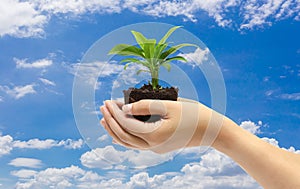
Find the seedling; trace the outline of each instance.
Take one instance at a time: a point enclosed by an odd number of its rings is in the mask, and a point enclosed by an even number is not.
[[[125,63],[124,69],[126,69],[129,65],[135,63],[144,66],[145,69],[141,69],[136,72],[139,74],[142,72],[147,72],[151,74],[151,83],[153,90],[160,89],[159,80],[159,71],[161,66],[165,67],[169,72],[171,68],[170,62],[175,60],[184,62],[188,61],[184,57],[180,56],[176,56],[170,57],[171,55],[175,53],[180,49],[187,46],[197,46],[193,44],[184,43],[173,46],[170,46],[170,43],[167,42],[167,40],[172,33],[176,30],[182,26],[175,26],[168,30],[168,31],[157,44],[156,39],[149,39],[145,37],[142,33],[135,31],[131,31],[138,45],[139,46],[135,46],[126,44],[119,44],[115,46],[110,50],[109,55],[120,55],[129,57],[120,61],[120,63]]]

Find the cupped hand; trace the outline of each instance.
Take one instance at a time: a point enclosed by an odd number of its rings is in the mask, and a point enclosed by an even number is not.
[[[211,116],[212,110],[203,105],[193,100],[179,98],[178,101],[158,100],[143,100],[130,104],[124,105],[115,101],[105,101],[105,105],[100,108],[103,115],[101,123],[108,132],[113,138],[114,142],[129,148],[144,150],[150,150],[159,153],[164,153],[190,146],[196,146],[200,145],[203,133],[205,132],[208,122],[207,118]],[[143,122],[134,118],[133,115],[158,115],[162,118],[155,122]]]

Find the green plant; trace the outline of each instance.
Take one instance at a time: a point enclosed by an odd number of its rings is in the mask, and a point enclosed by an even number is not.
[[[183,56],[179,56],[169,57],[180,49],[187,46],[197,46],[192,44],[186,43],[179,44],[174,46],[169,46],[169,43],[166,42],[170,35],[177,29],[182,26],[175,26],[168,30],[168,32],[163,36],[161,40],[157,43],[155,39],[147,39],[142,33],[135,31],[131,31],[139,47],[131,45],[125,44],[119,44],[115,46],[110,50],[109,55],[113,55],[132,56],[124,59],[119,63],[126,63],[124,68],[125,70],[129,64],[134,63],[142,65],[148,69],[142,69],[137,71],[137,74],[140,74],[142,72],[149,72],[152,78],[151,82],[153,89],[157,89],[159,84],[159,72],[160,66],[165,67],[169,72],[171,68],[170,62],[175,60],[180,61],[186,62],[187,61]]]

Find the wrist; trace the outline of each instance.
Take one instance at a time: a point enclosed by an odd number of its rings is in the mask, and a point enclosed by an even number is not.
[[[232,149],[235,142],[234,141],[235,136],[239,134],[236,133],[239,128],[239,126],[234,122],[228,118],[224,116],[224,119],[222,125],[218,134],[216,138],[212,144],[212,147],[219,151],[227,154],[226,152],[230,151],[230,149]]]
[[[223,115],[203,105],[204,104],[199,104],[198,115],[198,121],[197,126],[192,139],[188,146],[192,147],[193,146],[210,146],[215,148],[220,146],[224,143],[225,139],[223,135],[227,133],[227,132],[223,127],[229,123],[235,123],[233,122]],[[221,131],[222,133],[222,137],[220,137],[220,136]]]

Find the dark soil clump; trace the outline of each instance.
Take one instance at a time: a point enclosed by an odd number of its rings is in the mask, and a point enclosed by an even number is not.
[[[127,90],[123,90],[124,94],[125,104],[136,102],[143,99],[151,99],[168,100],[177,101],[178,95],[178,88],[170,87],[165,87],[158,86],[157,89],[153,89],[153,88],[151,84],[145,84],[140,88],[130,88]],[[145,121],[150,122],[157,121],[160,116],[156,115],[146,115],[144,116],[134,116],[135,118],[145,122]]]

